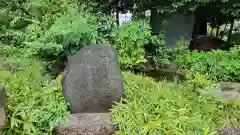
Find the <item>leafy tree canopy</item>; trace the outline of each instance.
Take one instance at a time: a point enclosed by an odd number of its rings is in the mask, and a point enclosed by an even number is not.
[[[185,10],[193,11],[197,8],[205,5],[208,4],[214,3],[216,6],[217,7],[221,8],[223,13],[226,14],[231,15],[235,17],[240,17],[240,1],[238,0],[220,0],[222,1],[216,0],[194,0],[196,1],[188,0],[135,0],[136,6],[138,8],[144,10],[150,9],[151,7],[155,7],[162,13],[172,13],[180,10],[187,11]]]
[[[22,26],[26,25],[30,22],[35,18],[39,19],[45,14],[49,14],[56,13],[60,11],[70,3],[84,4],[88,6],[88,8],[92,8],[92,11],[97,12],[108,12],[110,8],[106,8],[111,4],[115,4],[119,1],[121,3],[125,3],[129,4],[129,1],[134,1],[135,5],[135,12],[142,12],[153,7],[157,8],[159,12],[169,14],[178,11],[193,11],[197,8],[203,6],[207,4],[214,3],[216,7],[220,8],[223,13],[229,16],[232,16],[236,18],[240,18],[240,1],[238,0],[194,0],[196,1],[188,0],[60,0],[58,1],[42,0],[0,0],[0,24],[8,24],[12,25],[23,21],[26,22],[22,24]]]

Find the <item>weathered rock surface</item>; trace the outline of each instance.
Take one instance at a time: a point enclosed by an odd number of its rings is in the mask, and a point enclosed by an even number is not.
[[[226,91],[233,91],[240,92],[240,83],[230,82],[220,82],[220,84],[221,90]]]
[[[240,128],[227,128],[225,129],[224,130],[224,131],[216,135],[240,135]]]
[[[57,129],[57,135],[112,135],[114,132],[115,131],[113,126],[111,123],[111,117],[109,113],[81,113],[77,114],[74,114],[70,116],[70,120],[69,121],[65,123],[60,125]]]
[[[69,108],[70,108],[71,113],[96,113],[109,112],[109,110],[112,106],[114,101],[119,101],[123,95],[124,91],[121,71],[119,65],[116,51],[112,48],[102,45],[90,45],[83,48],[78,52],[69,60],[67,65],[64,71],[62,82],[63,94],[65,98],[70,104]]]
[[[229,100],[240,101],[240,85],[239,83],[229,82],[223,82],[219,83],[220,85],[220,87],[213,90],[211,92],[212,95],[219,97],[223,99]]]

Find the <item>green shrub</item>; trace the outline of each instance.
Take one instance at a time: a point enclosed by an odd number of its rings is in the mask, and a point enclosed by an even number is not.
[[[174,62],[174,60],[183,54],[186,54],[184,53],[188,52],[188,44],[189,44],[187,40],[186,40],[182,37],[181,36],[179,40],[177,40],[176,44],[176,48],[168,48],[166,47],[164,33],[162,33],[156,38],[155,39],[153,43],[154,47],[155,50],[153,54],[154,62],[155,69],[157,70],[168,67],[171,62]]]
[[[83,47],[87,45],[96,43],[97,33],[96,27],[88,22],[89,18],[82,12],[78,12],[78,9],[72,8],[74,7],[69,7],[68,10],[58,17],[51,27],[45,33],[45,34],[35,41],[29,43],[30,52],[31,52],[35,55],[43,57],[51,56],[55,56],[59,57],[64,56],[70,56],[74,54]]]
[[[18,48],[11,45],[1,43],[1,40],[0,42],[0,59],[2,57],[6,57],[14,55],[16,56],[17,54],[19,56],[22,50],[21,50]]]
[[[19,47],[20,44],[24,41],[25,37],[25,34],[24,36],[23,31],[16,30],[12,29],[8,29],[4,28],[3,30],[0,30],[0,41],[3,43],[11,45],[18,47]]]
[[[215,50],[208,52],[196,52],[198,51],[188,52],[178,56],[176,60],[177,64],[181,67],[186,69],[191,72],[199,72],[199,73],[209,77],[210,78],[217,81],[240,81],[240,62],[239,64],[240,58],[240,50],[238,47],[234,47],[236,48],[233,48],[229,51]]]
[[[91,17],[91,23],[95,25],[97,28],[98,37],[99,37],[97,42],[103,44],[109,44],[111,43],[113,39],[112,38],[112,33],[117,30],[116,20],[115,20],[114,16],[110,15],[106,14],[108,15],[101,13],[96,13],[98,14],[93,14]]]
[[[59,19],[59,16],[63,16],[64,12],[66,12],[67,8],[72,5],[76,5],[76,1],[74,0],[50,0],[52,1],[46,0],[33,0],[35,1],[26,2],[25,5],[26,8],[29,13],[35,18],[34,23],[30,24],[26,29],[26,37],[25,42],[32,42],[38,39],[44,35],[50,28],[55,22],[58,17]]]
[[[166,65],[170,63],[171,58],[169,54],[169,52],[172,50],[168,49],[167,48],[165,44],[165,40],[163,39],[165,39],[163,34],[160,34],[154,41],[153,43],[155,51],[155,53],[153,55],[154,61],[156,68],[157,69],[161,68]]]
[[[115,33],[112,33],[116,35],[112,35],[113,37],[114,42],[112,44],[113,47],[115,47],[118,53],[119,57],[120,63],[123,69],[133,69],[137,67],[138,65],[136,62],[142,57],[140,56],[145,56],[144,44],[145,45],[152,41],[153,36],[151,35],[151,31],[149,26],[142,22],[130,22],[128,23],[123,23]]]
[[[138,76],[131,73],[125,73],[123,74],[126,93],[126,97],[121,102],[116,104],[111,111],[113,116],[113,123],[117,126],[118,130],[115,134],[122,135],[147,135],[145,134],[154,135],[168,134],[175,135],[211,135],[215,134],[217,130],[221,130],[224,126],[232,126],[233,123],[239,126],[240,106],[235,104],[225,103],[222,101],[215,101],[210,95],[203,95],[193,90],[191,86],[185,85],[180,86],[165,82],[157,83],[151,79],[142,76]]]
[[[7,87],[7,94],[8,98],[6,108],[7,120],[5,126],[5,135],[28,134],[40,135],[41,134],[52,134],[53,130],[59,123],[67,118],[68,114],[67,105],[62,95],[61,88],[59,82],[55,80],[50,80],[48,76],[43,76],[41,63],[36,60],[21,58],[14,57],[12,58],[7,58],[6,63],[13,63],[10,65],[15,65],[15,70],[9,70],[3,67],[0,67],[0,73],[1,75],[0,82]]]
[[[214,85],[214,82],[210,77],[199,73],[195,71],[195,72],[193,71],[191,72],[187,72],[186,77],[187,81],[186,81],[188,85],[190,85],[194,86],[194,90],[196,88],[203,88],[210,87],[213,83]]]

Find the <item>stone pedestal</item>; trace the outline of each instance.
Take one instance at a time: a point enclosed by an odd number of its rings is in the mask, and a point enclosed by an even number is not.
[[[114,132],[115,131],[113,126],[111,123],[111,117],[109,113],[78,113],[80,114],[75,114],[71,115],[69,121],[60,125],[57,129],[57,135],[112,135]]]

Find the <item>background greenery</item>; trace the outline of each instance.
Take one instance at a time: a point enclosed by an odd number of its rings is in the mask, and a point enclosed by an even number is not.
[[[132,70],[141,69],[146,63],[148,54],[155,60],[152,66],[155,70],[161,69],[164,65],[174,62],[180,67],[186,69],[187,73],[187,80],[181,85],[174,84],[173,82],[155,82],[151,79],[142,75],[135,75],[132,73],[124,71],[123,75],[126,92],[126,98],[114,106],[112,112],[113,118],[113,122],[118,128],[117,134],[195,134],[210,135],[225,127],[240,127],[239,119],[240,114],[239,105],[231,102],[218,101],[208,95],[201,94],[194,89],[197,87],[203,87],[208,86],[217,81],[239,81],[239,72],[240,49],[236,47],[227,52],[218,50],[209,52],[189,52],[186,47],[189,42],[182,38],[176,43],[178,47],[172,50],[165,48],[164,35],[152,36],[150,27],[146,19],[140,20],[136,16],[143,13],[144,9],[148,9],[153,5],[157,5],[164,13],[169,14],[178,10],[182,10],[186,8],[193,9],[209,2],[208,0],[204,0],[192,2],[185,0],[178,1],[174,0],[164,1],[160,1],[156,0],[152,3],[142,0],[136,0],[137,5],[134,11],[135,21],[126,23],[120,26],[116,25],[116,20],[113,15],[108,9],[108,1],[104,0],[89,1],[71,0],[9,0],[0,2],[0,73],[1,75],[0,82],[7,87],[7,91],[8,101],[5,107],[7,111],[7,119],[4,134],[9,135],[34,134],[34,135],[47,134],[49,135],[54,134],[54,128],[68,116],[67,105],[62,96],[60,82],[61,76],[59,76],[63,69],[67,59],[73,55],[84,46],[91,44],[106,44],[117,49],[122,70]],[[224,13],[239,17],[239,2],[235,1],[229,1],[215,3],[221,6]],[[149,50],[145,49],[145,45],[153,46],[153,50]],[[142,6],[145,4],[149,6]]]
[[[204,75],[208,76],[212,79],[216,81],[228,81],[239,82],[240,80],[240,64],[238,60],[240,59],[240,50],[238,46],[233,48],[229,51],[216,50],[209,52],[197,52],[197,51],[185,53],[183,55],[179,55],[176,60],[176,62],[179,66],[192,72],[198,72]]]

